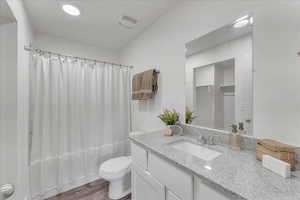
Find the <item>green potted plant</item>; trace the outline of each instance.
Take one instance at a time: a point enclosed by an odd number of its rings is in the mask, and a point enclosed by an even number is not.
[[[171,110],[165,109],[162,114],[161,113],[158,117],[167,125],[167,127],[164,131],[164,135],[167,136],[172,136],[175,131],[178,127],[176,124],[178,121],[179,123],[179,113],[177,113],[175,109]]]
[[[185,114],[185,118],[186,124],[191,124],[193,120],[197,118],[198,117],[193,115],[194,113],[195,112],[191,111],[187,106]]]

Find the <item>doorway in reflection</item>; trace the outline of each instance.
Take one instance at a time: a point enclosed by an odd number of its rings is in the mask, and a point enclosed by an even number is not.
[[[234,64],[234,59],[231,59],[205,66],[194,68],[194,89],[195,93],[194,98],[194,111],[198,117],[195,119],[194,123],[203,126],[219,129],[228,129],[231,124],[235,123],[235,93]]]

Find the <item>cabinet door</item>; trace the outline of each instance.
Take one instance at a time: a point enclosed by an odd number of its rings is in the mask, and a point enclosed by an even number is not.
[[[147,151],[145,149],[138,145],[133,143],[132,141],[131,143],[131,152],[132,160],[133,164],[134,164],[144,169],[147,169]]]
[[[165,190],[163,185],[159,183],[156,179],[152,177],[150,173],[146,171],[140,170],[135,167],[132,172],[133,172],[133,200],[165,200]]]
[[[177,195],[180,199],[185,200],[193,200],[193,176],[182,169],[178,167],[174,164],[167,161],[152,153],[149,153],[148,158],[148,168],[151,174],[156,178],[163,184]]]
[[[182,200],[180,198],[170,191],[168,190],[166,194],[166,200]]]
[[[194,177],[194,186],[195,196],[195,200],[230,200],[241,199],[231,193],[226,191],[223,189],[217,186],[212,183],[203,180],[198,177]]]

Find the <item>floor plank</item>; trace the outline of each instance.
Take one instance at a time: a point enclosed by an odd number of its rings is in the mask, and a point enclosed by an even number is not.
[[[55,196],[48,199],[46,200],[111,200],[107,197],[108,195],[108,182],[102,179],[101,179],[74,189],[71,190],[60,194]],[[131,195],[129,195],[119,200],[131,200]]]

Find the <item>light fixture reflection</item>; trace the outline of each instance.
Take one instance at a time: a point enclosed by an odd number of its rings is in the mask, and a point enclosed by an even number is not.
[[[213,170],[212,169],[210,166],[206,165],[203,167],[209,170]]]
[[[236,20],[235,22],[239,22],[249,18],[249,15],[246,15]]]
[[[247,26],[249,24],[249,20],[247,19],[240,21],[235,23],[234,26],[234,28],[241,28]]]
[[[252,25],[253,23],[253,17],[249,16],[250,15],[246,15],[236,20],[235,21],[233,25],[234,28],[242,28],[250,24]]]

